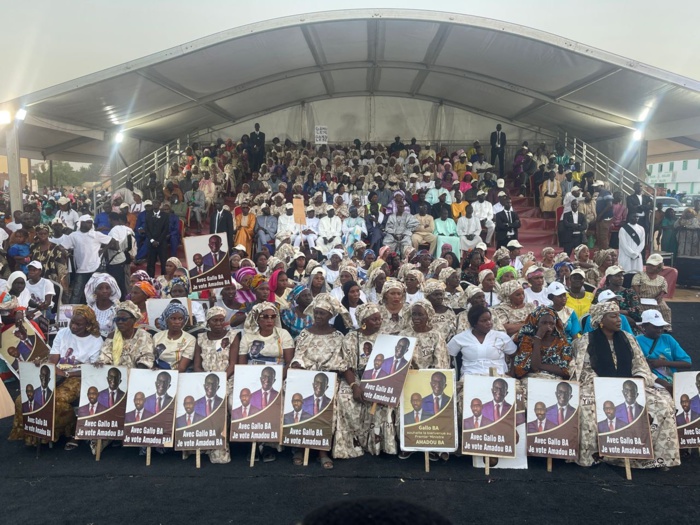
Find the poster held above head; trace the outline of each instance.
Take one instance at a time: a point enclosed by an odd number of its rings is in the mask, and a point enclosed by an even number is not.
[[[189,271],[190,276],[191,292],[222,287],[231,282],[230,262],[228,255],[230,249],[226,236],[222,234],[209,234],[183,238],[186,260],[186,267]]]
[[[319,145],[328,144],[328,126],[322,125],[315,125],[314,130],[314,144]]]
[[[226,449],[226,431],[227,405],[226,384],[227,380],[225,372],[202,372],[196,373],[179,374],[176,404],[174,445],[176,450],[207,450]]]
[[[128,397],[125,404],[126,411],[124,419],[125,425],[124,446],[152,447],[164,447],[169,448],[173,446],[173,425],[175,413],[175,398],[179,375],[177,371],[171,370],[160,370],[130,369],[128,384]]]
[[[368,360],[368,364],[362,377],[361,382],[363,397],[366,401],[391,407],[395,407],[399,402],[416,344],[416,338],[382,334],[377,337]]]
[[[95,439],[124,440],[124,418],[126,406],[127,379],[129,374],[127,367],[121,366],[106,366],[98,367],[84,363],[81,367],[81,388],[76,429],[76,439]]]
[[[649,421],[646,406],[646,396],[643,379],[633,378],[608,378],[594,377],[594,390],[599,452],[601,456],[617,458],[638,459],[654,459]]]
[[[282,444],[299,448],[306,448],[329,451],[331,447],[333,432],[333,416],[335,400],[337,389],[337,373],[304,370],[289,368],[287,375],[283,411]]]
[[[694,371],[690,372],[678,372],[674,374],[673,381],[673,391],[674,403],[676,407],[676,419],[680,448],[696,448],[700,447],[700,372]]]
[[[455,370],[422,369],[424,370],[409,370],[406,379],[402,395],[402,415],[400,421],[401,432],[400,437],[402,450],[407,451],[441,452],[454,452],[458,447],[456,391]]]
[[[237,365],[234,380],[231,413],[230,441],[257,442],[268,442],[279,443],[281,439],[282,411],[282,403],[283,365]]]
[[[44,364],[37,366],[33,363],[19,362],[18,366],[20,377],[20,395],[22,407],[22,420],[25,435],[52,441],[54,436],[55,408],[56,399],[54,394],[56,385],[56,370],[53,364]]]

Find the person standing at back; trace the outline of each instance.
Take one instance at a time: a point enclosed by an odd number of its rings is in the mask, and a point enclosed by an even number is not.
[[[506,135],[502,130],[501,124],[497,124],[496,131],[492,132],[490,137],[491,151],[491,164],[495,166],[495,161],[497,157],[499,162],[498,168],[499,170],[499,178],[504,178],[504,156],[506,144]]]

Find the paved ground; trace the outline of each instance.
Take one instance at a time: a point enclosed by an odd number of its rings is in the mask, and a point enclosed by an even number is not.
[[[248,467],[245,457],[250,447],[241,445],[233,447],[233,459],[230,465],[211,465],[204,456],[201,470],[196,470],[193,457],[183,462],[179,454],[154,455],[152,467],[145,467],[145,458],[138,456],[135,449],[107,449],[98,464],[85,446],[71,452],[43,447],[40,457],[19,443],[0,441],[0,493],[5,523],[171,523],[193,523],[291,524],[325,502],[372,496],[409,500],[435,509],[457,524],[500,519],[510,523],[697,523],[696,506],[700,485],[700,457],[697,450],[678,467],[667,471],[633,471],[633,481],[624,480],[624,470],[603,465],[587,469],[555,460],[553,473],[546,473],[545,459],[531,458],[528,471],[493,470],[488,479],[482,470],[471,468],[471,458],[452,459],[446,464],[433,463],[429,474],[423,471],[423,457],[417,454],[405,461],[387,457],[337,461],[334,471],[323,471],[315,461],[305,468],[292,466],[289,454],[282,454],[276,462]],[[695,369],[700,369],[700,346],[695,342],[700,312],[698,303],[673,304],[676,337],[695,359]],[[8,435],[11,419],[0,420],[0,436]]]

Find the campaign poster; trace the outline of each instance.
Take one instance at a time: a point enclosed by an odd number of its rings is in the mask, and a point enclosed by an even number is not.
[[[230,441],[243,442],[266,442],[279,443],[281,439],[282,405],[283,365],[237,365],[234,377],[233,392],[231,404],[231,418]]]
[[[337,389],[337,373],[301,370],[289,368],[287,374],[283,412],[282,445],[330,451],[333,433],[333,421],[334,401]]]
[[[409,370],[404,386],[401,405],[402,415],[400,422],[400,435],[401,449],[405,451],[454,452],[458,447],[457,416],[457,406],[455,396],[455,370],[421,369],[423,370]]]
[[[527,430],[527,455],[534,456],[575,460],[578,454],[579,434],[579,385],[574,382],[532,378],[527,381],[528,393]]]
[[[58,329],[68,327],[73,314],[73,308],[78,305],[67,304],[62,304],[58,306],[57,314],[57,318],[56,322]]]
[[[653,459],[653,453],[649,422],[646,409],[646,399],[643,380],[634,378],[603,378],[595,377],[594,382],[594,391],[598,437],[599,452],[601,456],[636,459]]]
[[[204,372],[200,373],[179,374],[177,394],[175,428],[175,450],[209,450],[222,449],[226,448],[227,386],[226,372]]]
[[[146,301],[146,309],[150,326],[152,326],[162,331],[167,329],[167,326],[160,326],[159,319],[170,302],[178,302],[187,308],[189,321],[187,320],[186,324],[192,324],[192,310],[190,298],[181,298],[161,299],[151,298]]]
[[[38,359],[42,360],[49,355],[49,348],[41,336],[37,334],[30,322],[25,319],[20,323],[8,325],[0,335],[0,357],[7,363],[8,367],[17,378],[20,374],[20,369],[19,364],[23,362],[29,362]]]
[[[183,238],[186,258],[185,266],[189,271],[191,288],[192,292],[222,287],[231,282],[231,276],[230,263],[228,255],[230,248],[225,234],[207,234]]]
[[[673,387],[674,401],[676,408],[676,419],[680,448],[696,448],[700,447],[700,372],[680,372],[674,374]]]
[[[516,379],[484,376],[468,375],[464,379],[463,399],[462,430],[463,441],[462,450],[463,454],[503,458],[514,458],[516,453]]]
[[[55,408],[55,366],[51,364],[43,364],[37,367],[34,363],[18,362],[21,394],[23,427],[26,435],[48,440],[53,440],[54,434]]]
[[[124,421],[125,431],[124,445],[129,446],[169,448],[173,446],[173,425],[175,413],[175,397],[177,390],[179,373],[173,370],[161,370],[131,369],[129,374],[128,391]]]
[[[361,379],[361,385],[363,392],[363,396],[366,401],[391,407],[395,407],[399,402],[415,347],[417,339],[402,336],[388,335],[379,335],[376,340]]]
[[[129,372],[127,367],[106,365],[98,367],[84,363],[81,367],[81,388],[77,418],[76,431],[76,438],[94,440],[100,439],[119,440],[124,440],[124,420],[127,386]]]

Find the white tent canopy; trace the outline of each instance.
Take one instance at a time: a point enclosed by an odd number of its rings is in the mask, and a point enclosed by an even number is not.
[[[232,29],[6,102],[0,108],[14,112],[23,106],[29,113],[18,134],[22,155],[79,160],[109,156],[112,137],[122,129],[129,138],[144,141],[143,154],[151,143],[162,143],[201,129],[238,129],[241,124],[276,112],[282,130],[269,128],[267,133],[310,139],[313,122],[338,130],[337,140],[354,138],[384,140],[395,133],[447,140],[483,138],[489,122],[498,121],[529,136],[555,136],[565,131],[591,143],[627,136],[641,128],[648,140],[669,139],[671,144],[691,144],[700,126],[700,82],[633,61],[547,33],[509,23],[472,16],[428,11],[376,9],[324,12],[273,20]],[[412,115],[423,124],[412,133],[396,116]],[[453,122],[471,120],[476,130],[465,137],[465,125]],[[353,126],[347,126],[347,116],[355,114]],[[406,100],[422,102],[408,106]]]

